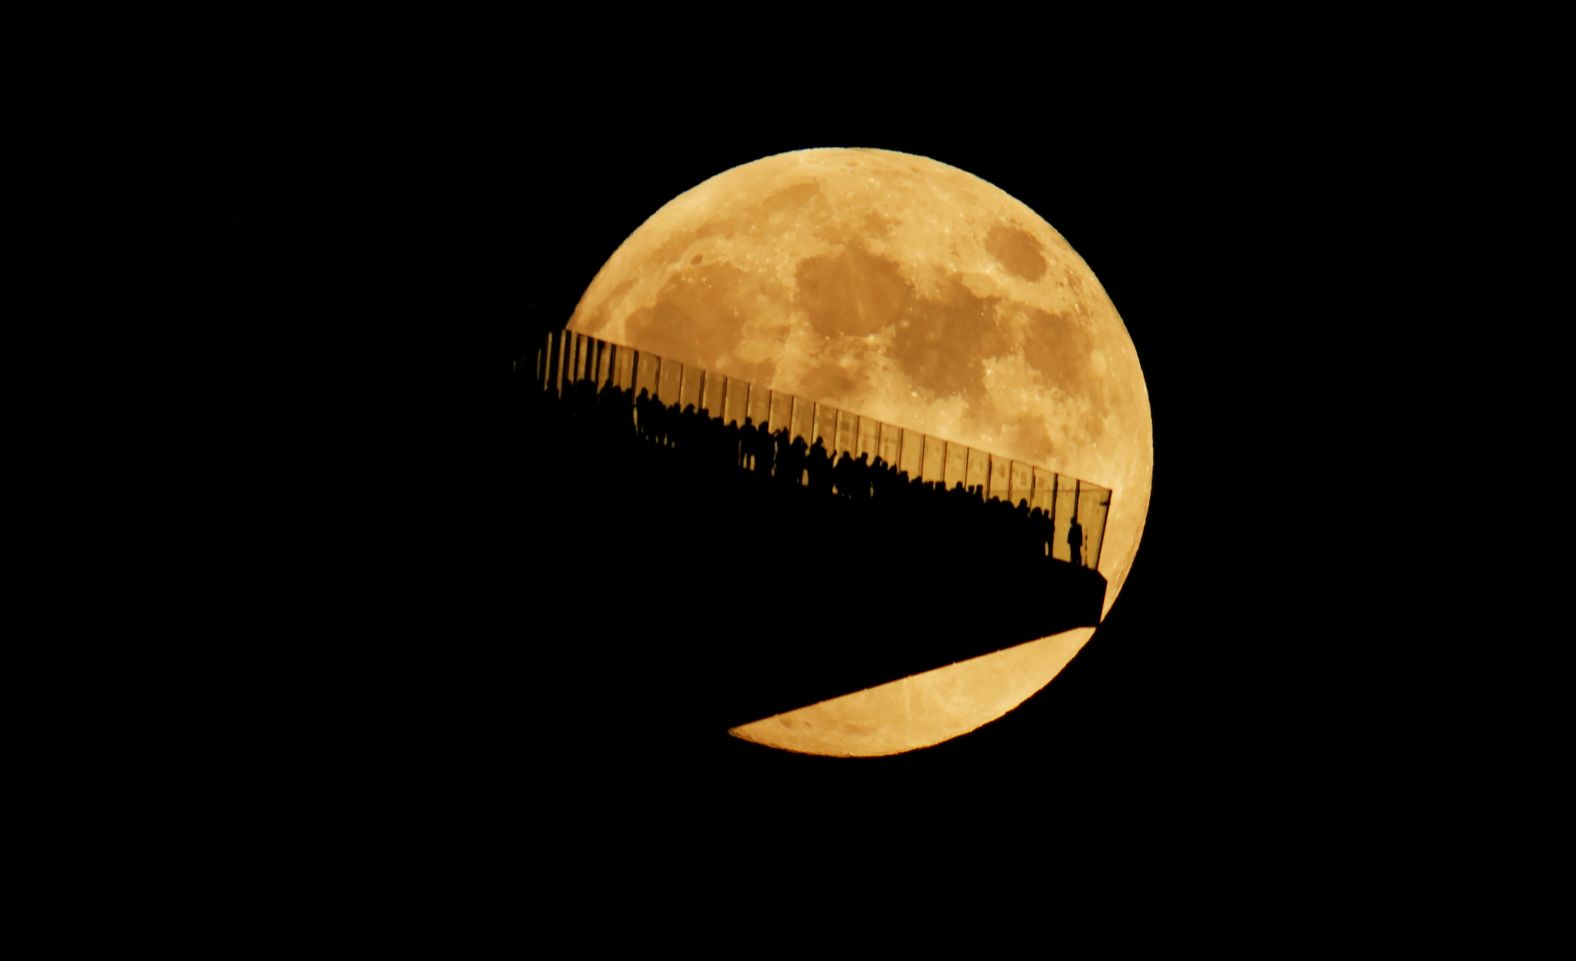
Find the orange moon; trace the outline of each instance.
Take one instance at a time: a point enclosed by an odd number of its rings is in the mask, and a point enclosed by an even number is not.
[[[594,278],[571,317],[570,329],[1071,475],[1112,490],[1099,566],[1108,583],[1102,616],[1111,609],[1134,558],[1148,511],[1153,461],[1151,410],[1136,351],[1117,310],[1093,273],[1062,236],[1024,204],[970,173],[924,157],[878,150],[834,148],[778,154],[725,171],[668,202],[625,240]],[[762,744],[806,753],[865,756],[898,753],[959,736],[1005,714],[1051,681],[1094,632],[1083,627],[740,726],[733,734]]]

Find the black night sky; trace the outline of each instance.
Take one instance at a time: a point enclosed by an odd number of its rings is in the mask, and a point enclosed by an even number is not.
[[[249,727],[242,742],[293,778],[318,779],[356,797],[406,789],[494,824],[524,798],[568,816],[594,809],[639,831],[683,811],[687,824],[788,798],[875,816],[899,799],[916,820],[956,804],[1030,806],[1079,824],[1109,817],[1175,825],[1198,818],[1216,825],[1375,798],[1439,748],[1422,701],[1394,696],[1423,642],[1386,600],[1401,531],[1375,519],[1387,498],[1384,465],[1408,455],[1367,411],[1385,404],[1378,361],[1404,332],[1359,318],[1352,304],[1374,304],[1384,228],[1355,211],[1392,196],[1403,178],[1373,147],[1382,119],[1336,115],[1311,91],[1247,100],[1236,81],[1154,86],[1046,102],[878,88],[861,78],[729,105],[652,89],[568,95],[537,77],[516,97],[490,80],[392,89],[349,83],[319,97],[257,90],[205,148],[217,154],[198,255],[216,324],[237,326],[267,390],[243,411],[275,451],[255,465],[267,495],[257,533],[292,574],[269,583],[288,614],[269,624],[311,625],[264,658],[273,721]],[[780,151],[811,146],[869,146],[922,154],[972,172],[1026,203],[1066,237],[1104,283],[1137,346],[1153,407],[1156,461],[1150,516],[1130,580],[1095,638],[1051,686],[999,722],[933,749],[871,762],[798,757],[735,742],[670,756],[649,724],[632,747],[581,742],[575,717],[544,718],[532,705],[562,682],[534,671],[527,645],[562,636],[548,599],[490,576],[510,507],[492,478],[508,426],[505,385],[511,362],[566,319],[601,263],[634,228],[670,198],[721,170]]]

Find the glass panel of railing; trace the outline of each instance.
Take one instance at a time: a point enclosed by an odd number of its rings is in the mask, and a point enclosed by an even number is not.
[[[791,395],[779,392],[773,392],[771,396],[769,419],[769,425],[772,432],[788,428],[791,421],[791,407],[793,400]]]
[[[1016,503],[1012,495],[1012,464],[1008,459],[989,454],[988,487],[987,493],[989,497],[996,498],[1010,505]]]
[[[637,397],[641,390],[645,390],[649,396],[655,396],[658,392],[658,359],[656,355],[642,352],[638,356],[634,372],[636,392]]]
[[[1032,476],[1032,495],[1030,499],[1030,508],[1037,508],[1054,517],[1054,506],[1057,489],[1056,484],[1057,474],[1034,466],[1031,470]]]
[[[769,421],[771,392],[766,388],[759,385],[753,385],[750,390],[748,407],[749,415],[755,425],[765,424]]]
[[[679,385],[679,403],[681,410],[693,406],[698,407],[699,403],[702,372],[690,365],[678,364],[682,371]]]
[[[614,375],[614,382],[616,386],[627,390],[632,388],[634,384],[634,366],[635,352],[628,348],[619,348],[615,354]]]
[[[607,383],[611,377],[611,364],[615,346],[604,342],[596,341],[593,355],[594,375],[595,382],[599,388]]]
[[[813,432],[809,439],[811,443],[819,439],[830,452],[835,446],[835,438],[838,409],[829,405],[817,404],[814,409]]]
[[[1058,481],[1055,518],[1056,541],[1053,547],[1053,557],[1066,561],[1074,561],[1073,548],[1075,541],[1079,544],[1081,553],[1082,527],[1081,521],[1077,534],[1073,534],[1072,527],[1075,511],[1083,511],[1082,496],[1075,479],[1058,476]]]
[[[680,381],[683,369],[680,363],[665,358],[660,361],[658,376],[658,388],[657,395],[665,404],[670,406],[677,401],[679,395]]]
[[[567,347],[568,351],[568,361],[565,375],[566,385],[572,385],[584,379],[584,373],[586,346],[585,338],[578,334],[571,334]]]
[[[1085,497],[1090,498],[1090,508],[1080,512],[1085,524],[1084,538],[1087,566],[1098,567],[1104,529],[1109,512],[1110,492],[1100,488],[1093,488],[1085,492]]]
[[[949,490],[965,481],[966,473],[968,448],[964,445],[951,442],[942,442],[945,446],[944,483]]]
[[[840,411],[838,417],[836,439],[838,452],[856,452],[857,442],[858,420],[857,416],[847,411]]]
[[[1028,501],[1032,492],[1033,471],[1031,466],[1020,462],[1011,462],[1011,473],[1012,497],[1015,505],[1020,501]]]
[[[723,396],[726,378],[722,375],[707,371],[703,382],[700,403],[701,408],[707,412],[709,416],[720,419],[724,411]]]
[[[900,451],[897,463],[900,469],[906,472],[912,480],[920,477],[922,467],[921,458],[923,442],[923,435],[916,431],[905,429],[901,430],[899,445]]]
[[[1085,487],[1082,492],[1079,511],[1077,519],[1081,527],[1080,552],[1077,562],[1086,567],[1092,566],[1092,559],[1095,555],[1095,544],[1092,534],[1098,530],[1103,518],[1105,490],[1093,487]]]
[[[903,431],[893,425],[881,423],[879,433],[879,453],[883,461],[895,469],[899,467]]]
[[[564,386],[573,382],[575,376],[574,367],[576,356],[577,337],[574,333],[565,331],[561,336],[560,350],[561,356],[560,366],[561,382]]]
[[[923,434],[919,434],[921,454],[921,475],[924,480],[938,483],[944,480],[946,451],[944,442]]]
[[[978,488],[983,492],[988,479],[989,453],[970,447],[967,451],[965,486],[971,489]]]
[[[791,437],[809,437],[812,432],[812,422],[815,405],[807,399],[795,397],[791,406],[791,420],[789,427]]]
[[[726,423],[742,425],[746,413],[747,395],[747,382],[732,378],[722,378],[724,385],[724,399],[722,417]]]
[[[569,363],[565,379],[572,383],[583,379],[586,339],[578,333],[571,333],[569,345]]]
[[[856,447],[855,454],[867,454],[867,461],[872,462],[881,456],[880,435],[881,422],[872,418],[862,417],[858,419]]]

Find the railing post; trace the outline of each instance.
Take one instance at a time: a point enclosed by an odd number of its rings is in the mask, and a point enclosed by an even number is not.
[[[1075,478],[1075,496],[1072,525],[1077,525],[1080,530],[1079,549],[1082,554],[1084,547],[1082,532],[1082,526],[1078,517],[1080,506],[1081,480]],[[1070,561],[1077,566],[1082,566],[1082,557],[1073,557],[1070,544]]]
[[[1059,494],[1059,473],[1053,473],[1053,486],[1051,508],[1051,537],[1048,547],[1049,555],[1054,558],[1054,548],[1056,540],[1056,511]]]
[[[1104,514],[1102,518],[1100,537],[1095,546],[1092,567],[1098,569],[1099,560],[1102,553],[1104,536],[1109,520],[1110,506],[1112,494],[1109,490],[1103,499]]]

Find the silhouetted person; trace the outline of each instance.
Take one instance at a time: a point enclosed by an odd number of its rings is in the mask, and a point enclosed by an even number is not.
[[[651,402],[647,388],[641,388],[635,400],[635,411],[637,423],[637,434],[644,439],[650,439],[653,433],[652,416],[650,410]]]
[[[1026,499],[1020,499],[1016,507],[1012,509],[1014,520],[1014,556],[1022,555],[1026,560],[1037,556],[1035,537],[1036,533],[1033,516]]]
[[[758,443],[757,434],[752,417],[746,416],[740,434],[740,455],[739,466],[747,472],[755,470],[758,454]]]
[[[809,475],[809,485],[812,491],[819,495],[827,495],[831,493],[833,480],[832,473],[833,466],[822,440],[817,438],[810,449],[807,461],[807,468]]]
[[[773,475],[781,463],[785,453],[791,445],[791,435],[787,429],[781,427],[774,432],[770,432],[766,424],[761,427],[762,445],[765,455],[768,459],[767,468],[763,473],[769,476]]]
[[[837,492],[840,496],[853,497],[853,480],[851,476],[853,459],[845,450],[837,460],[833,472],[833,476]]]
[[[1082,565],[1082,557],[1081,552],[1083,540],[1082,528],[1076,517],[1071,518],[1067,539],[1070,550],[1071,562],[1076,565]]]
[[[778,476],[784,483],[795,486],[801,486],[804,482],[804,471],[809,449],[802,437],[795,437],[786,449],[780,452],[781,460],[778,467]]]
[[[1043,557],[1051,557],[1054,540],[1054,522],[1050,515],[1041,508],[1035,506],[1030,513],[1036,555]]]

